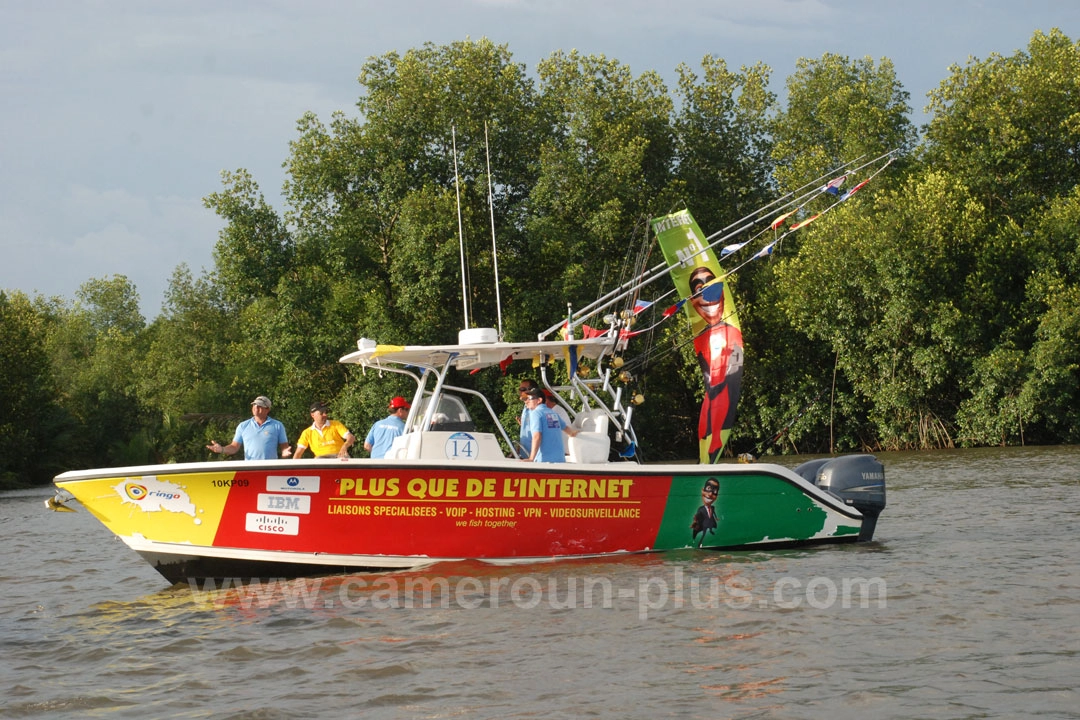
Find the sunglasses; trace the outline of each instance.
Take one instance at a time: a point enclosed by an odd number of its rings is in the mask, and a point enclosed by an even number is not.
[[[706,486],[703,490],[705,493],[714,495],[718,493],[718,487],[714,486]]]

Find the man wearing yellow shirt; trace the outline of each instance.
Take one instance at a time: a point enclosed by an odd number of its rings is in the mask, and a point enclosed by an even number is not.
[[[328,408],[323,402],[314,402],[309,409],[313,419],[313,424],[302,432],[292,459],[300,459],[309,447],[316,458],[327,458],[335,456],[343,460],[350,458],[349,449],[355,442],[355,437],[340,421],[329,419],[327,414]]]

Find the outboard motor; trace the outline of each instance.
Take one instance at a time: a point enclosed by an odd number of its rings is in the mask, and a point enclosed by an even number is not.
[[[813,460],[796,467],[795,472],[860,511],[864,517],[858,540],[864,542],[872,539],[878,517],[886,505],[884,466],[874,456],[863,454]]]

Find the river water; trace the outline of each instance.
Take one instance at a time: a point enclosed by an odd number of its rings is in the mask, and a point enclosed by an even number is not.
[[[420,572],[314,579],[223,589],[169,584],[87,513],[51,513],[43,507],[50,488],[0,494],[0,717],[86,718],[549,717],[697,718],[1080,718],[1080,510],[1080,446],[884,454],[889,500],[873,543],[789,551],[722,553],[691,551],[614,560],[499,567],[470,563],[436,566]]]

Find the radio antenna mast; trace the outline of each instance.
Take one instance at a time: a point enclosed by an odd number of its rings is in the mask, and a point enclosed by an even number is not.
[[[454,168],[459,236],[459,250],[461,269],[462,293],[464,312],[464,329],[469,330],[469,312],[466,279],[465,256],[460,191],[456,146],[456,128],[452,123],[452,141]]]
[[[488,193],[490,221],[492,236],[493,258],[497,312],[498,338],[499,342],[503,340],[503,331],[501,313],[501,306],[499,276],[497,258],[497,250],[495,232],[495,224],[493,206],[493,198],[492,179],[490,167],[490,151],[488,137],[488,124],[485,120],[485,147],[487,167]]]

